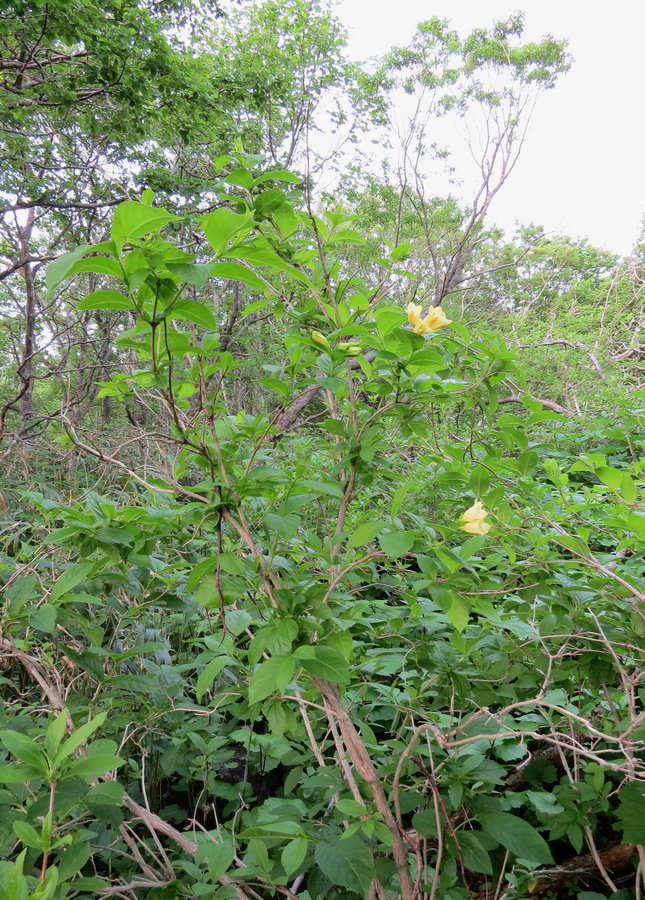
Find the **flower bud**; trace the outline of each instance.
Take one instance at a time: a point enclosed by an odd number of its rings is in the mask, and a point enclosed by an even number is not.
[[[311,331],[311,338],[313,342],[326,351],[330,351],[331,348],[327,339],[323,334],[317,331]]]
[[[361,350],[360,345],[356,342],[340,342],[336,345],[336,349],[343,352],[349,356],[353,356],[355,357],[361,355]]]

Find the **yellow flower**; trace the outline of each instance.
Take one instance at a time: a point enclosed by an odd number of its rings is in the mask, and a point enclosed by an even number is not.
[[[485,535],[489,530],[491,526],[484,521],[488,513],[484,508],[481,500],[476,500],[474,504],[462,514],[461,519],[464,524],[460,527],[466,532],[470,534],[474,534]]]
[[[411,324],[416,325],[420,322],[421,311],[422,307],[411,302],[408,304],[407,311],[408,320]]]
[[[440,306],[436,308],[431,307],[426,315],[422,320],[421,315],[422,308],[412,302],[408,304],[407,311],[408,321],[413,325],[413,329],[416,334],[422,335],[436,331],[445,326],[451,324],[451,320],[448,320]]]

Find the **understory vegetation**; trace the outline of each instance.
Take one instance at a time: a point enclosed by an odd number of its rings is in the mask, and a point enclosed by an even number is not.
[[[244,5],[237,25],[224,6],[156,8],[108,0],[102,33],[63,0],[49,8],[14,3],[0,21],[4,49],[22,61],[22,78],[4,64],[2,275],[0,351],[0,594],[0,896],[9,900],[118,897],[145,898],[488,900],[539,898],[638,900],[645,886],[645,728],[643,666],[645,623],[645,393],[642,382],[643,255],[639,246],[628,260],[531,226],[509,238],[484,226],[488,207],[506,180],[523,139],[523,114],[570,64],[561,42],[523,43],[521,16],[461,39],[439,20],[421,24],[413,42],[365,72],[343,58],[342,28],[325,7],[289,0]],[[399,89],[418,98],[398,176],[361,174],[358,154],[327,195],[315,187],[329,163],[308,146],[316,111],[339,133],[386,128]],[[451,114],[485,116],[491,137],[480,164],[483,181],[470,203],[427,197],[422,173],[431,122]]]

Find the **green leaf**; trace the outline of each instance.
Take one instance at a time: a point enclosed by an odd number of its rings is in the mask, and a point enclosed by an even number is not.
[[[377,521],[365,522],[352,531],[347,542],[347,548],[350,549],[363,546],[371,542],[377,536],[381,533],[386,524],[385,522],[378,520]]]
[[[113,781],[102,781],[92,786],[85,795],[85,802],[100,805],[119,805],[123,802],[124,787],[120,783]]]
[[[309,674],[328,681],[343,683],[348,682],[350,676],[348,662],[340,651],[332,647],[321,645],[306,645],[295,649],[294,656],[298,659]]]
[[[46,765],[44,761],[42,765],[38,766],[27,764],[12,764],[0,767],[0,784],[11,784],[22,783],[39,778],[46,778],[47,774]]]
[[[29,621],[33,628],[44,633],[49,634],[55,633],[57,612],[56,607],[49,604],[44,604],[34,609],[29,616]]]
[[[225,839],[220,842],[215,844],[209,844],[207,852],[208,856],[208,869],[210,878],[212,883],[216,883],[227,871],[230,867],[235,857],[235,851],[231,841]]]
[[[554,862],[548,844],[536,829],[524,820],[505,812],[482,813],[479,818],[483,831],[489,834],[503,846],[517,857],[523,859],[536,866]]]
[[[468,483],[469,489],[478,497],[483,497],[490,485],[490,472],[484,466],[476,466],[471,472]]]
[[[317,845],[315,853],[315,860],[322,871],[332,883],[364,895],[369,890],[374,872],[373,860],[367,847],[357,835],[344,839],[340,835],[332,842],[322,841]]]
[[[379,543],[384,553],[391,558],[398,558],[404,555],[410,551],[414,544],[415,536],[414,532],[388,532],[379,536]]]
[[[302,181],[302,177],[295,174],[284,170],[268,170],[256,178],[253,185],[257,186],[267,181],[273,180],[295,184],[300,184]]]
[[[401,309],[389,307],[379,310],[376,314],[376,324],[379,335],[383,338],[388,334],[396,327],[405,323],[407,319],[405,314]]]
[[[73,733],[61,746],[54,759],[54,764],[58,765],[69,756],[82,744],[86,741],[92,733],[102,726],[107,716],[107,710],[96,714],[93,719],[76,729]]]
[[[291,680],[294,672],[294,661],[292,656],[274,656],[260,664],[252,674],[249,685],[249,703],[259,702],[275,692],[282,692]]]
[[[635,483],[629,474],[623,474],[620,486],[620,492],[624,500],[628,503],[633,503],[636,499],[638,495],[638,489]]]
[[[258,217],[268,217],[287,202],[286,197],[283,191],[275,189],[268,189],[259,194],[255,199],[253,205]]]
[[[168,270],[179,277],[181,281],[185,282],[199,289],[204,285],[211,273],[211,268],[210,264],[177,263],[167,265]]]
[[[330,482],[318,481],[311,479],[304,479],[298,483],[302,487],[307,487],[316,493],[335,497],[340,499],[344,499],[344,493],[338,485]]]
[[[286,540],[290,540],[296,536],[301,521],[300,516],[293,514],[280,515],[273,513],[267,513],[265,516],[266,523],[271,530],[275,531],[278,535]]]
[[[200,703],[204,694],[210,689],[216,676],[221,672],[228,660],[228,656],[219,656],[211,660],[200,674],[196,686],[196,700]]]
[[[60,256],[47,265],[45,282],[47,290],[52,290],[69,275],[70,271],[79,260],[92,250],[92,245],[88,244],[84,244],[71,251]]]
[[[77,308],[81,310],[133,310],[134,306],[133,302],[128,296],[109,290],[98,290],[91,293],[83,300],[77,304]]]
[[[81,871],[91,854],[91,845],[87,842],[78,842],[66,848],[59,863],[59,875],[61,883],[68,880]]]
[[[476,831],[470,831],[460,830],[457,835],[460,847],[462,852],[464,865],[468,870],[482,874],[493,875],[493,870],[492,863],[489,855],[482,845]]]
[[[11,754],[23,762],[37,770],[42,775],[47,775],[47,767],[43,751],[40,745],[25,735],[19,732],[11,730],[4,730],[0,732],[0,740]]]
[[[470,608],[469,604],[455,591],[451,591],[451,603],[449,607],[446,611],[446,615],[459,633],[463,631],[468,623]]]
[[[351,816],[361,816],[367,814],[367,810],[364,805],[352,799],[347,798],[339,800],[336,804],[336,809],[344,815]]]
[[[119,262],[112,258],[100,255],[96,255],[78,261],[66,273],[65,277],[69,278],[76,274],[89,272],[109,275],[123,281],[123,270]]]
[[[281,856],[281,861],[286,874],[289,877],[297,870],[302,863],[307,853],[308,841],[303,837],[297,837],[290,841],[283,850]]]
[[[55,755],[65,734],[67,723],[67,709],[63,708],[58,715],[52,717],[48,723],[45,735],[45,749],[51,758]]]
[[[85,759],[75,760],[68,768],[66,773],[68,777],[78,777],[85,779],[104,774],[125,764],[125,760],[111,754],[105,753],[100,753]]]
[[[620,490],[623,479],[623,473],[616,469],[606,466],[599,466],[594,470],[594,474],[608,487],[613,491],[617,492]]]
[[[111,229],[111,237],[120,249],[126,241],[138,239],[151,232],[156,231],[169,222],[179,218],[163,209],[156,208],[136,201],[123,201],[116,209]]]
[[[172,319],[184,319],[192,323],[206,328],[212,331],[216,331],[218,327],[217,321],[212,311],[203,304],[193,300],[183,299],[173,305],[169,317]]]
[[[641,782],[628,782],[619,790],[619,804],[616,814],[621,823],[623,831],[623,843],[631,842],[645,846],[645,784]]]
[[[264,291],[267,286],[252,270],[239,263],[233,262],[221,262],[212,266],[212,275],[223,279],[241,282],[259,291]]]
[[[54,603],[86,579],[93,569],[95,564],[89,561],[83,563],[72,565],[59,577],[55,583],[50,596],[50,601]]]
[[[526,475],[535,469],[539,458],[537,452],[533,450],[527,450],[521,454],[516,461],[519,472],[523,475]]]
[[[49,849],[42,836],[35,829],[32,825],[22,820],[17,820],[13,822],[13,830],[20,840],[28,847],[40,850],[44,850]]]
[[[203,216],[201,220],[202,228],[209,243],[215,252],[215,256],[219,256],[233,237],[247,235],[253,224],[253,214],[250,212],[238,214],[225,207],[221,207]]]

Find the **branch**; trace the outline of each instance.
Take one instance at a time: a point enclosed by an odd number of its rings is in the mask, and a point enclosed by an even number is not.
[[[567,417],[572,417],[573,413],[556,402],[537,397],[531,394],[527,394],[523,397],[516,394],[512,394],[507,397],[500,397],[498,403],[515,403],[522,404],[525,397],[529,397],[532,401],[540,403],[546,408],[556,412]]]

